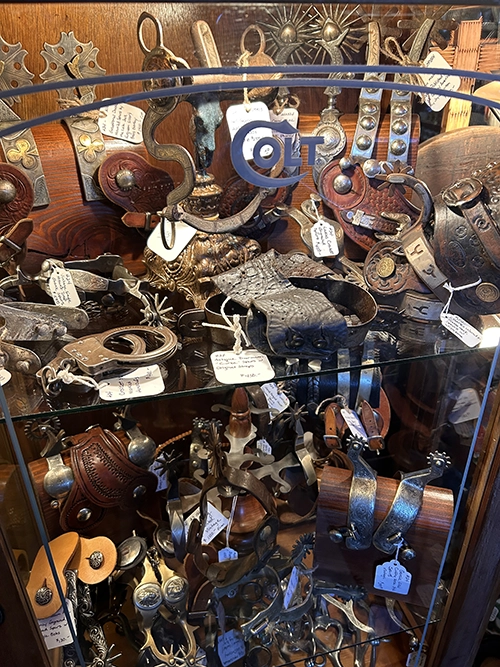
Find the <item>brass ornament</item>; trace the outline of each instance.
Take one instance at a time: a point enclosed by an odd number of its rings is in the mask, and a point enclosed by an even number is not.
[[[260,245],[254,240],[229,233],[221,233],[209,234],[202,232],[197,232],[186,248],[179,255],[175,260],[168,262],[148,248],[144,249],[144,261],[147,268],[147,279],[154,287],[171,291],[177,291],[199,308],[203,308],[208,298],[218,292],[212,283],[211,278],[257,257],[261,251]]]
[[[377,267],[377,271],[378,275],[382,278],[386,278],[390,276],[394,273],[395,267],[395,263],[393,259],[389,257],[383,257],[380,261]]]

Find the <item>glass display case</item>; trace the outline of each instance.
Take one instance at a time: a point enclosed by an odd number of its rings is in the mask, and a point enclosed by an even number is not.
[[[281,665],[378,667],[471,665],[499,591],[497,531],[500,319],[500,167],[498,15],[497,7],[382,4],[204,3],[29,3],[6,5],[0,28],[0,402],[2,418],[0,445],[0,657],[11,664],[111,667],[264,667]]]

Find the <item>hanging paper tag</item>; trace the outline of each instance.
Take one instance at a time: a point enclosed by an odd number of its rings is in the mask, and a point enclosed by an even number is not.
[[[103,107],[106,116],[98,119],[98,124],[102,134],[124,140],[131,143],[136,144],[142,143],[143,139],[142,126],[145,113],[142,109],[125,103]]]
[[[377,589],[401,595],[407,595],[411,584],[412,576],[398,560],[393,559],[376,567],[374,586]]]
[[[235,105],[228,107],[226,114],[226,118],[228,125],[232,141],[238,130],[245,125],[253,121],[270,121],[270,115],[268,107],[262,102],[253,102],[247,107],[243,104]],[[249,160],[253,159],[253,153],[255,145],[260,139],[273,136],[272,129],[265,127],[258,127],[251,131],[246,137],[243,144],[243,156],[245,160]],[[262,157],[268,157],[272,152],[272,146],[264,146],[261,151]]]
[[[349,428],[352,434],[365,440],[368,440],[367,434],[364,427],[355,411],[348,408],[342,408],[341,413]]]
[[[216,507],[210,503],[207,503],[207,516],[204,530],[202,538],[202,545],[207,545],[221,532],[227,527],[229,521],[222,513],[218,511]],[[187,532],[189,532],[189,527],[194,519],[200,520],[200,510],[198,507],[185,521]]]
[[[8,383],[12,376],[10,372],[6,369],[1,367],[0,372],[0,385],[2,386]]]
[[[109,401],[132,399],[138,397],[150,396],[159,394],[165,390],[164,383],[159,366],[155,364],[150,366],[139,368],[121,377],[107,379],[99,382],[99,396],[102,400]]]
[[[299,574],[298,569],[295,565],[291,572],[288,583],[287,588],[284,595],[283,604],[285,609],[288,609],[296,590],[299,583]]]
[[[218,649],[218,654],[223,667],[227,667],[245,656],[246,652],[245,644],[240,633],[233,629],[217,637]]]
[[[211,354],[211,361],[216,379],[223,384],[228,384],[263,381],[270,380],[274,377],[275,373],[268,359],[264,354],[252,349],[253,350],[243,350],[239,355],[232,351],[219,351]]]
[[[459,89],[461,81],[460,77],[455,75],[435,74],[426,74],[424,70],[420,75],[425,86],[433,88],[443,92],[450,91],[456,92]],[[435,51],[429,53],[423,62],[424,68],[429,68],[452,69],[443,56]],[[427,105],[435,112],[441,111],[450,99],[445,95],[425,94],[424,99]]]
[[[238,552],[233,549],[229,547],[228,547],[221,549],[218,553],[218,562],[221,562],[229,560],[234,560],[238,559]]]
[[[442,325],[470,348],[477,346],[481,342],[482,334],[476,329],[458,315],[447,313],[441,313],[440,317]]]
[[[418,651],[413,651],[408,655],[406,663],[406,667],[424,667],[426,662],[427,655],[422,650],[420,657],[417,662]]]
[[[311,235],[314,255],[317,257],[333,257],[338,255],[339,251],[335,228],[330,224],[324,220],[320,220],[313,225],[311,229]]]
[[[53,300],[55,305],[59,306],[74,307],[78,307],[81,302],[73,281],[70,271],[60,267],[54,267],[54,268],[47,284],[48,290]]]
[[[264,453],[269,455],[272,454],[272,449],[270,445],[267,440],[264,438],[263,439],[259,439],[256,444],[258,449],[262,451]]]
[[[39,626],[48,650],[71,644],[73,641],[68,623],[62,607],[61,609],[49,618],[38,620]],[[66,602],[70,617],[72,621],[73,627],[76,633],[76,626],[72,606],[70,601],[66,598]]]
[[[450,396],[456,399],[455,404],[448,418],[452,424],[456,424],[477,419],[479,415],[481,407],[481,403],[477,391],[472,388],[468,388],[455,392]]]
[[[277,411],[271,415],[272,419],[278,416],[278,415],[289,407],[290,401],[287,395],[279,390],[276,383],[267,383],[260,386],[265,396],[269,408]]]
[[[195,228],[181,221],[174,222],[175,228],[175,239],[173,248],[169,249],[165,247],[162,240],[160,227],[161,223],[156,226],[148,238],[147,243],[147,247],[168,262],[175,260],[185,248],[196,234]],[[169,241],[169,232],[170,225],[167,221],[165,225],[167,244]]]
[[[166,474],[164,474],[162,466],[160,466],[158,462],[154,461],[149,467],[149,471],[153,473],[158,479],[156,491],[157,492],[167,489],[167,478]]]

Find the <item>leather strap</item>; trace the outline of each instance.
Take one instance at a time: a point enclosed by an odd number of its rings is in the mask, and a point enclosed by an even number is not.
[[[21,253],[27,240],[33,229],[33,220],[30,218],[25,218],[20,220],[9,229],[5,228],[0,228],[0,264],[5,264]]]
[[[105,508],[121,506],[126,510],[133,511],[141,506],[142,501],[147,497],[156,494],[157,480],[155,475],[136,466],[128,459],[124,446],[115,435],[99,426],[95,426],[85,433],[78,437],[78,441],[70,450],[72,468],[75,480],[70,492],[61,510],[60,523],[63,530],[86,530],[96,525],[103,517]]]
[[[340,406],[332,401],[325,409],[324,417],[325,427],[324,442],[329,449],[341,449],[341,438],[340,440],[341,425],[339,428],[339,417],[343,421],[340,412]]]
[[[376,450],[376,451],[384,449],[384,438],[381,436],[376,413],[367,401],[363,400],[361,404],[361,420],[362,422],[368,437],[368,445],[371,450]]]

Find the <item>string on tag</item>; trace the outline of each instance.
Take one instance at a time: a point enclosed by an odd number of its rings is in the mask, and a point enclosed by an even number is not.
[[[400,539],[396,545],[397,549],[396,550],[395,557],[394,557],[396,561],[399,561],[399,554],[400,550],[404,543],[404,541],[401,537]]]
[[[247,346],[251,345],[241,325],[239,313],[232,316],[233,320],[232,323],[224,311],[226,306],[230,300],[228,296],[224,301],[221,307],[221,314],[227,325],[203,322],[202,325],[208,327],[221,329],[230,331],[233,333],[235,340],[233,347],[233,352],[238,355],[243,351],[242,339]]]
[[[249,57],[252,55],[250,51],[245,50],[237,60],[237,67],[249,67]],[[248,92],[248,88],[243,88],[243,104],[246,112],[249,113],[251,110],[251,104]],[[243,74],[243,80],[247,82],[247,74],[245,71]]]
[[[464,285],[457,287],[452,287],[451,283],[447,282],[442,286],[450,292],[449,297],[440,315],[444,315],[448,313],[450,307],[454,292],[462,291],[463,290],[478,286],[482,281],[481,277],[479,279],[472,283]]]
[[[423,61],[413,61],[408,55],[404,53],[398,41],[394,37],[390,36],[385,38],[384,42],[384,46],[380,48],[380,51],[390,59],[405,67],[423,67]],[[416,86],[425,86],[425,83],[419,73],[412,73],[405,75],[408,79],[410,84]],[[423,101],[424,97],[422,93],[417,93],[418,97]]]
[[[234,518],[234,517],[236,506],[238,499],[238,495],[235,495],[232,500],[232,505],[230,514],[228,522],[226,529],[226,547],[229,548],[229,538],[232,525]]]
[[[68,368],[60,368],[55,375],[55,380],[61,380],[65,384],[78,384],[92,388],[99,389],[99,384],[94,378],[83,376],[76,375],[71,372]]]

